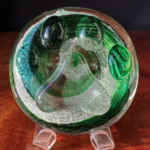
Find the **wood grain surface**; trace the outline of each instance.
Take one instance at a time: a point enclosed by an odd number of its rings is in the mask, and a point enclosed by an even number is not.
[[[139,83],[136,95],[131,106],[124,116],[116,123],[110,127],[111,129],[115,144],[115,150],[150,150],[150,31],[128,31],[131,38],[135,47],[139,63]],[[35,127],[35,123],[30,120],[21,110],[15,101],[11,91],[9,80],[9,73],[8,75],[9,67],[9,60],[12,47],[17,36],[19,32],[1,32],[0,35],[0,150],[39,150],[39,148],[32,146],[32,141]],[[89,135],[78,135],[80,136],[58,134],[57,141],[51,150],[94,150],[91,144],[89,139]]]

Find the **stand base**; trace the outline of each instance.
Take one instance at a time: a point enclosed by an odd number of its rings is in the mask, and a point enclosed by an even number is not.
[[[33,141],[33,145],[35,145],[46,150],[50,150],[52,146],[53,146],[56,141],[57,134],[56,136],[56,134],[53,130],[42,127],[38,125],[36,125],[35,133],[34,136]],[[107,129],[95,131],[91,133],[90,139],[92,144],[95,149],[96,150],[104,150],[113,149],[114,147],[114,143],[112,137],[111,132],[109,128],[107,128]]]

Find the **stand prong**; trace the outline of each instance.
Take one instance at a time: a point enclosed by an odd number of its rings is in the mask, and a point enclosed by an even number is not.
[[[52,146],[53,146],[56,141],[56,136],[57,136],[55,132],[53,130],[42,127],[38,125],[36,125],[35,133],[34,136],[33,141],[33,145],[35,145],[42,148],[46,150],[50,150]]]
[[[114,149],[114,144],[110,129],[108,127],[107,129],[95,131],[96,132],[91,133],[90,139],[92,144],[95,149],[96,150],[103,150]]]

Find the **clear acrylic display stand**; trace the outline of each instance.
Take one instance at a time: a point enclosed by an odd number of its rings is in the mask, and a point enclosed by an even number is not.
[[[35,133],[34,136],[33,141],[33,145],[40,147],[46,150],[50,150],[52,146],[53,146],[56,141],[56,137],[57,137],[56,133],[52,130],[47,128],[42,127],[38,125],[36,125]],[[90,138],[92,144],[95,149],[96,150],[104,150],[113,149],[114,147],[114,143],[112,137],[111,132],[109,128],[107,128],[107,129],[95,131],[91,133]]]

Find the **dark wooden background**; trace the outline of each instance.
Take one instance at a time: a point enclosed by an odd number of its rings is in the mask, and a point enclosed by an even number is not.
[[[139,63],[139,83],[136,95],[131,106],[124,116],[116,123],[110,127],[111,129],[115,144],[115,150],[150,150],[150,31],[128,31],[129,34],[134,44],[136,50]],[[15,101],[10,88],[8,69],[9,69],[9,59],[12,47],[17,36],[19,32],[0,32],[0,150],[37,150],[39,149],[32,146],[32,142],[35,125],[31,120],[26,117],[20,109]],[[57,142],[53,147],[52,150],[94,150],[91,144],[89,139],[89,135],[85,135],[75,136],[59,134],[58,133]]]

